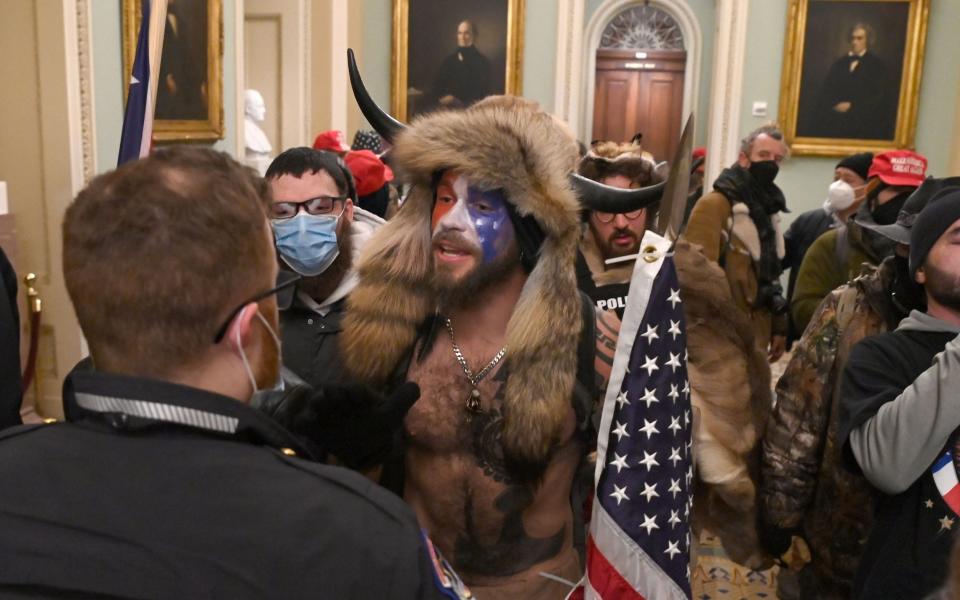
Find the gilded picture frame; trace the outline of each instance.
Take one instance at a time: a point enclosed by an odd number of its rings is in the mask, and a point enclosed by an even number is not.
[[[448,100],[453,94],[438,95],[434,83],[444,72],[443,66],[459,49],[460,34],[457,30],[464,20],[472,21],[477,52],[480,56],[476,61],[488,61],[491,73],[488,94],[521,94],[524,20],[525,0],[488,0],[482,3],[471,0],[393,0],[393,36],[391,74],[391,112],[398,119],[406,121],[418,113],[451,105],[439,103],[441,99]],[[461,106],[465,104],[454,98],[451,106]]]
[[[789,0],[779,104],[779,120],[792,151],[796,155],[842,156],[858,152],[878,152],[914,146],[930,0]]]
[[[178,0],[169,4],[165,30],[152,137],[159,142],[212,141],[224,138],[223,83],[223,43],[222,0]],[[141,0],[123,0],[122,20],[124,73],[130,74],[134,58],[141,17]],[[125,78],[124,87],[124,103],[128,92]]]

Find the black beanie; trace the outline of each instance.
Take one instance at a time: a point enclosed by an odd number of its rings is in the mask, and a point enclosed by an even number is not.
[[[851,170],[860,176],[865,182],[868,178],[868,172],[873,160],[873,154],[868,152],[850,155],[844,158],[836,164],[835,168],[843,167]]]
[[[917,271],[936,242],[960,217],[960,187],[952,187],[943,190],[931,198],[926,206],[920,213],[913,225],[910,236],[910,252],[909,265],[911,276],[915,277]]]

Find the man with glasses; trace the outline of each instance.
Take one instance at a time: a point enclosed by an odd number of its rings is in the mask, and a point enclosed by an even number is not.
[[[640,243],[646,230],[656,222],[657,205],[622,213],[589,211],[584,215],[588,225],[580,244],[580,250],[585,262],[579,264],[578,277],[581,289],[595,301],[598,312],[614,310],[618,318],[622,318],[634,262],[633,258],[640,250]],[[626,189],[646,187],[660,182],[662,178],[655,171],[655,164],[639,145],[602,142],[594,145],[582,159],[578,168],[580,175],[609,186]]]
[[[265,174],[273,194],[269,212],[281,269],[301,275],[291,302],[280,306],[280,319],[284,366],[315,388],[335,380],[344,372],[337,346],[337,341],[346,307],[346,298],[356,285],[358,279],[352,265],[371,234],[385,222],[379,217],[356,206],[356,194],[352,176],[341,159],[332,153],[301,147],[287,150],[275,158]]]
[[[290,433],[247,405],[254,392],[274,386],[279,372],[276,293],[288,289],[297,277],[279,275],[258,182],[253,173],[225,155],[204,147],[170,147],[93,179],[67,210],[63,226],[64,278],[96,370],[73,372],[64,383],[64,402],[72,418],[67,423],[14,427],[0,435],[0,557],[0,597],[198,598],[203,597],[448,598],[457,584],[422,534],[410,509],[394,496],[351,472],[300,459],[310,454]]]

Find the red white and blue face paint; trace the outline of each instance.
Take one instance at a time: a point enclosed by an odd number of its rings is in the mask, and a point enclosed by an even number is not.
[[[490,263],[508,249],[515,236],[513,225],[509,217],[506,199],[502,192],[481,190],[469,184],[466,178],[449,170],[441,179],[437,188],[432,218],[432,232],[434,240],[445,239],[457,240],[471,247],[461,249],[468,252],[478,248],[483,263]]]

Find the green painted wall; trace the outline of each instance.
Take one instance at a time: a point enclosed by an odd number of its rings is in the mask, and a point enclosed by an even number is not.
[[[946,176],[954,127],[958,88],[957,45],[952,25],[960,21],[960,2],[946,2],[934,0],[931,6],[917,127],[916,149],[928,158],[928,173],[937,176]],[[751,0],[748,27],[740,126],[744,133],[769,120],[777,118],[787,9],[785,0]],[[788,223],[800,213],[820,206],[833,175],[833,168],[839,158],[800,157],[791,158],[783,164],[777,182],[784,191],[792,213],[785,218]],[[767,101],[768,117],[753,117],[751,113],[753,101]]]
[[[91,3],[91,25],[96,143],[96,172],[103,172],[115,168],[123,120],[123,88],[129,77],[122,72],[122,46],[121,3],[100,0]],[[225,137],[212,147],[234,154],[237,133],[235,129],[236,111],[234,103],[237,94],[235,60],[236,33],[235,29],[236,5],[234,0],[223,0],[224,53],[223,58],[223,90]]]

